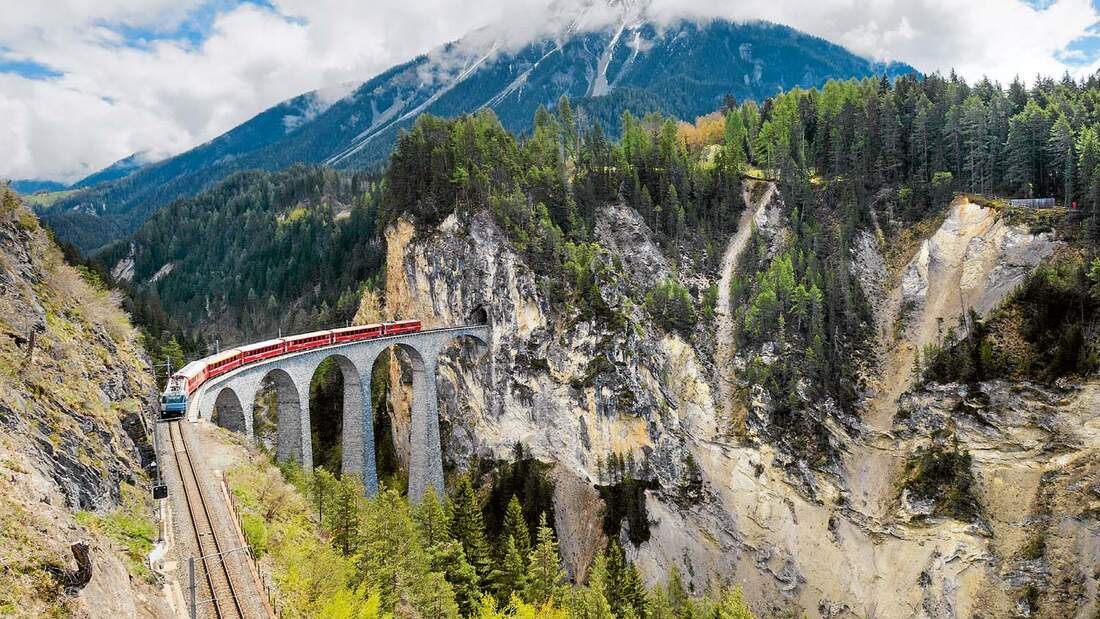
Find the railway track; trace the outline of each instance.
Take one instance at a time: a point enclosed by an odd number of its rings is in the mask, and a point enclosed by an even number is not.
[[[200,606],[210,606],[214,612],[213,616],[219,619],[247,619],[237,593],[230,568],[226,565],[224,553],[227,549],[221,544],[203,493],[179,422],[170,422],[169,427],[172,450],[185,495],[185,501],[190,517],[199,555],[196,568],[204,572],[208,598],[198,594]]]

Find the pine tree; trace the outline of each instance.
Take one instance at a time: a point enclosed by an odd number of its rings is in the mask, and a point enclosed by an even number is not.
[[[530,555],[527,580],[528,580],[525,598],[535,605],[541,605],[557,598],[565,574],[561,567],[561,560],[557,543],[552,530],[547,523],[546,516],[543,512],[540,516],[536,539],[537,543]]]
[[[430,562],[433,571],[442,573],[453,590],[455,599],[460,612],[464,616],[469,616],[474,613],[481,603],[482,595],[479,585],[479,580],[475,570],[466,559],[461,545],[456,541],[448,539],[429,548]]]
[[[606,596],[613,614],[617,617],[636,617],[640,619],[647,617],[646,595],[645,588],[635,566],[626,559],[622,548],[616,539],[612,541],[606,552]]]
[[[463,477],[457,483],[452,504],[449,524],[451,537],[461,544],[467,561],[473,566],[481,583],[489,583],[492,569],[490,553],[482,514],[478,499],[468,478]]]
[[[441,572],[432,570],[431,559],[422,545],[416,524],[410,513],[407,501],[394,490],[383,488],[377,496],[368,503],[362,527],[363,535],[359,556],[359,581],[375,586],[380,596],[382,608],[388,613],[399,609],[399,614],[416,614],[435,617],[457,617],[458,611],[454,591]]]
[[[529,530],[518,498],[513,494],[507,505],[502,525],[501,540],[505,542],[511,537],[517,551],[525,565],[531,551],[531,544]],[[505,555],[501,551],[500,556]]]
[[[170,340],[163,344],[155,361],[158,363],[163,363],[168,362],[169,368],[173,373],[179,370],[185,364],[185,360],[183,350],[175,336],[173,336]]]
[[[439,499],[434,488],[429,487],[419,503],[413,506],[413,516],[423,543],[428,548],[451,540],[448,526],[449,524],[446,511],[446,507]]]
[[[513,537],[509,535],[505,540],[500,560],[493,572],[492,581],[495,596],[502,604],[510,600],[514,594],[518,595],[526,592],[527,580],[527,568],[525,560],[518,550]]]
[[[330,509],[326,513],[325,523],[332,537],[332,544],[341,551],[344,556],[351,556],[357,551],[360,539],[359,529],[361,518],[361,499],[364,494],[361,483],[352,476],[347,476],[333,483]]]
[[[608,585],[607,561],[605,553],[598,553],[594,559],[588,571],[588,582],[586,586],[573,588],[566,602],[568,608],[572,617],[587,619],[610,619],[615,616],[607,599]]]
[[[1074,150],[1074,138],[1073,131],[1066,116],[1061,114],[1051,127],[1046,146],[1047,156],[1051,170],[1061,182],[1062,186],[1057,189],[1061,191],[1064,203],[1069,204],[1074,198],[1076,157]]]
[[[317,515],[317,521],[323,523],[326,517],[326,511],[330,508],[338,481],[329,470],[319,467],[313,469],[309,482],[309,488],[310,498]]]
[[[1076,168],[1078,172],[1078,188],[1075,194],[1076,198],[1080,203],[1088,200],[1091,190],[1094,171],[1100,163],[1100,139],[1094,127],[1086,127],[1081,132],[1075,146],[1078,158]]]

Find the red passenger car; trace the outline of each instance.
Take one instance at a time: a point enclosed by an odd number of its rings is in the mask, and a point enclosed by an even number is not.
[[[230,349],[208,358],[206,369],[206,378],[209,379],[233,370],[242,365],[242,352],[238,349]]]
[[[413,332],[417,332],[421,330],[421,321],[417,320],[407,320],[383,324],[385,335],[393,335]]]
[[[286,348],[287,353],[295,352],[333,344],[333,336],[331,331],[325,330],[285,338]]]
[[[242,354],[242,364],[247,364],[283,354],[285,351],[285,341],[282,339],[273,339],[239,348]]]
[[[365,325],[336,329],[332,331],[335,344],[343,343],[367,339],[371,339],[383,335],[383,325],[379,324]]]

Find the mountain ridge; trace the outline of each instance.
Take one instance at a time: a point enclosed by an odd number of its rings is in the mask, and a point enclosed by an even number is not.
[[[510,131],[528,131],[535,110],[564,96],[577,101],[580,119],[603,124],[613,135],[623,110],[641,115],[654,110],[688,120],[716,109],[724,97],[761,100],[788,88],[818,86],[828,79],[884,75],[892,77],[916,71],[907,65],[874,63],[824,40],[784,26],[765,22],[681,21],[666,25],[622,19],[615,27],[585,31],[572,23],[557,37],[547,36],[510,51],[508,44],[479,31],[381,73],[335,101],[316,90],[285,101],[192,150],[145,167],[124,178],[95,186],[39,212],[60,237],[88,252],[129,234],[154,212],[175,199],[191,195],[234,172],[247,169],[277,169],[299,161],[352,169],[370,168],[384,162],[397,135],[423,112],[448,117],[491,108]]]

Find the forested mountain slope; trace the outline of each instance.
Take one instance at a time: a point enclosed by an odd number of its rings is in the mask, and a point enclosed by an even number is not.
[[[353,317],[361,289],[378,272],[382,257],[377,225],[377,184],[372,177],[301,165],[274,172],[241,172],[195,197],[177,201],[151,218],[128,240],[106,248],[99,257],[117,279],[135,287],[140,295],[155,295],[159,305],[180,328],[211,343],[216,336],[226,345],[275,337],[279,333],[303,332],[322,325],[341,325]]]
[[[118,300],[91,271],[68,266],[45,230],[7,187],[0,187],[0,479],[0,616],[79,616],[174,617],[145,561],[157,535],[145,467],[152,454],[140,417],[155,387],[137,332],[118,306]]]
[[[903,64],[880,65],[854,55],[840,47],[782,26],[758,22],[741,24],[720,20],[703,23],[681,22],[667,27],[646,20],[644,5],[618,4],[616,18],[597,27],[579,25],[593,22],[587,15],[561,16],[542,39],[516,47],[503,27],[491,26],[378,75],[346,94],[346,89],[308,93],[275,106],[225,134],[188,152],[145,167],[122,180],[100,184],[39,212],[60,237],[87,252],[132,233],[148,217],[174,199],[196,193],[236,171],[259,168],[273,170],[301,161],[354,169],[369,168],[384,162],[400,130],[409,127],[421,112],[450,117],[491,108],[508,130],[529,131],[532,117],[539,105],[552,105],[562,96],[570,97],[579,111],[576,120],[583,128],[598,121],[609,134],[618,135],[620,114],[627,109],[639,116],[654,110],[686,120],[715,110],[726,96],[757,101],[793,87],[819,86],[830,78],[906,74],[913,69]]]

